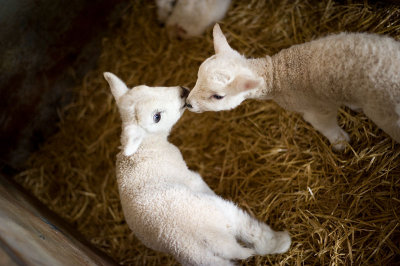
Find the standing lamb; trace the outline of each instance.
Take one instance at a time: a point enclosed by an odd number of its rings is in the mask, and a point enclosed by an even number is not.
[[[187,38],[201,35],[205,30],[205,29],[224,17],[232,0],[156,0],[158,20],[166,25],[170,35],[182,38]]]
[[[337,125],[337,110],[342,104],[354,109],[363,110],[365,114],[396,141],[400,143],[400,43],[389,37],[379,36],[375,34],[357,33],[344,33],[332,35],[299,45],[295,45],[274,55],[256,59],[247,59],[230,47],[218,24],[215,24],[213,33],[215,54],[203,62],[199,69],[197,82],[187,98],[187,107],[194,112],[229,110],[236,107],[244,100],[249,98],[267,100],[272,99],[285,109],[298,112],[316,129],[322,133],[331,143],[336,150],[343,150],[346,142],[350,140],[349,136]]]
[[[123,211],[128,225],[138,238],[147,246],[156,250],[173,254],[178,261],[185,265],[232,265],[231,260],[245,259],[254,254],[260,255],[286,252],[291,244],[290,236],[286,231],[276,232],[266,225],[251,217],[232,203],[219,197],[208,187],[199,174],[188,169],[178,148],[169,142],[167,138],[172,127],[185,111],[185,100],[189,91],[181,87],[154,87],[140,86],[129,89],[121,80],[111,73],[104,73],[118,106],[122,121],[122,150],[117,156],[116,168],[118,185]],[[237,242],[238,238],[250,246],[245,248]]]

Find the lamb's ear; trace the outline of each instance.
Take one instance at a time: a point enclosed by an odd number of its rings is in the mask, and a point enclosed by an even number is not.
[[[122,128],[121,141],[123,152],[125,156],[129,156],[135,153],[139,147],[143,139],[145,133],[143,129],[136,125],[129,125]]]
[[[129,90],[124,82],[115,75],[109,72],[104,72],[103,74],[105,78],[109,84],[112,93],[116,101]]]
[[[235,92],[235,93],[239,93],[250,90],[255,89],[261,86],[263,82],[263,78],[260,77],[254,78],[250,76],[244,75],[237,75],[231,83],[230,82],[231,86]]]
[[[229,45],[226,39],[226,38],[222,32],[220,27],[218,23],[214,25],[213,31],[213,35],[214,49],[216,54],[232,51],[234,50],[229,46]]]

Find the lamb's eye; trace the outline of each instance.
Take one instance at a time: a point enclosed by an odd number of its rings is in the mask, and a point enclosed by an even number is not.
[[[214,97],[212,98],[219,100],[223,99],[225,97],[220,95],[215,94],[211,96]]]
[[[156,112],[158,113],[154,114],[153,119],[155,123],[158,123],[161,119],[161,112]]]

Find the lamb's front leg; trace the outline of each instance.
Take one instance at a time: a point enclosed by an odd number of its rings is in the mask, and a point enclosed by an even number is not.
[[[344,149],[346,144],[350,139],[349,135],[337,125],[337,111],[330,111],[326,112],[318,110],[310,110],[303,113],[303,118],[308,122],[316,129],[320,132],[326,137],[327,137],[330,142],[335,150],[340,151]]]

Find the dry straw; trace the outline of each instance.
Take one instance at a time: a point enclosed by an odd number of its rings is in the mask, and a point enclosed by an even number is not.
[[[343,153],[333,152],[326,139],[296,114],[285,111],[272,102],[247,101],[235,110],[227,112],[196,114],[186,112],[174,129],[170,138],[181,150],[189,166],[200,172],[208,184],[219,194],[238,203],[242,207],[277,230],[288,229],[294,239],[291,249],[286,254],[252,258],[241,263],[245,265],[379,265],[400,263],[400,147],[363,115],[346,109],[340,110],[339,123],[350,134],[352,141]],[[199,64],[213,52],[210,28],[202,37],[183,41],[169,40],[164,29],[158,27],[155,17],[155,7],[153,1],[132,1],[128,7],[120,13],[120,21],[109,38],[103,40],[103,51],[98,67],[88,74],[77,88],[75,101],[61,112],[59,132],[47,140],[40,150],[30,158],[29,169],[15,178],[53,210],[70,222],[92,243],[122,264],[143,265],[171,265],[176,263],[170,256],[147,249],[132,234],[124,221],[115,180],[114,163],[119,144],[120,120],[108,87],[102,76],[103,71],[113,71],[131,86],[142,84],[153,85],[194,85]],[[234,1],[221,26],[232,46],[247,56],[271,55],[284,48],[334,32],[347,31],[374,32],[400,38],[400,12],[399,7],[337,2],[325,0],[286,1],[276,0],[254,1]]]

